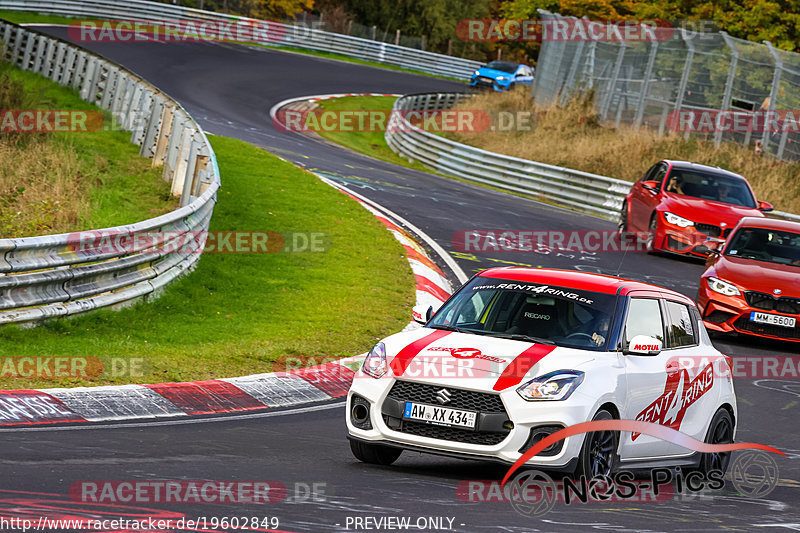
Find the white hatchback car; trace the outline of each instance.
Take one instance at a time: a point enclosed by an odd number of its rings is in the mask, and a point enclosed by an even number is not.
[[[415,319],[426,326],[385,338],[371,349],[348,394],[346,420],[352,451],[361,462],[391,464],[404,449],[512,464],[540,440],[560,429],[589,420],[618,419],[640,420],[666,425],[707,443],[733,443],[737,411],[729,359],[713,347],[693,301],[677,292],[644,283],[582,272],[524,268],[489,269],[473,277],[434,314],[432,309],[414,309]],[[731,454],[700,454],[648,435],[607,431],[569,437],[552,445],[528,461],[528,465],[589,476],[606,475],[617,468],[636,469],[654,466],[684,466],[725,471]]]

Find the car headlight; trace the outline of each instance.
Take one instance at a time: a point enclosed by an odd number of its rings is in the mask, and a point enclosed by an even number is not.
[[[734,285],[728,282],[719,279],[714,277],[708,277],[707,280],[709,288],[714,291],[727,296],[737,296],[741,294],[740,290]]]
[[[499,81],[506,81],[510,79],[509,77],[503,76],[498,76],[496,79]]]
[[[379,342],[369,352],[362,366],[362,371],[367,374],[375,378],[379,378],[386,374],[388,368],[386,360],[386,350],[383,342]]]
[[[477,70],[473,73],[473,77],[477,76],[479,75],[479,71]]]
[[[584,378],[584,372],[572,370],[559,370],[534,378],[517,389],[517,393],[526,401],[536,401],[545,400],[554,401],[567,399],[572,393],[582,382]]]
[[[665,219],[668,223],[684,228],[694,226],[694,222],[669,212],[664,212]]]

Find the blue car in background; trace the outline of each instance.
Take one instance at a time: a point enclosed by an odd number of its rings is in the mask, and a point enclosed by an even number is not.
[[[513,62],[500,60],[494,60],[474,72],[470,81],[470,86],[478,88],[492,88],[496,91],[506,91],[511,90],[520,85],[525,85],[530,86],[534,78],[534,71],[533,67]]]

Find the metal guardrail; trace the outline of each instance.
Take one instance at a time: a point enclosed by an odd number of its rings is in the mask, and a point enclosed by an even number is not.
[[[466,80],[482,64],[476,61],[404,47],[388,43],[323,31],[300,25],[270,23],[265,33],[266,38],[263,44],[307,49],[335,53],[359,59],[381,63],[432,74]],[[118,20],[161,20],[224,21],[247,25],[265,23],[261,20],[141,0],[0,0],[0,9],[28,11],[70,16]]]
[[[415,127],[405,118],[409,110],[426,111],[448,110],[471,95],[460,93],[424,93],[404,96],[396,100],[385,138],[391,149],[404,158],[419,161],[441,172],[505,190],[547,200],[569,208],[614,220],[618,219],[624,197],[630,190],[631,182],[490,152],[450,140]],[[800,215],[776,211],[770,214],[778,218],[800,221]]]
[[[27,322],[75,314],[103,307],[119,306],[154,293],[195,266],[202,252],[220,181],[215,155],[203,130],[179,104],[153,86],[118,65],[64,41],[0,20],[0,55],[19,68],[40,74],[62,85],[79,91],[82,99],[110,112],[119,120],[121,128],[131,132],[131,142],[139,146],[141,155],[153,159],[153,166],[163,165],[163,179],[172,183],[172,194],[181,198],[179,209],[155,218],[129,225],[77,233],[0,240],[0,323]]]

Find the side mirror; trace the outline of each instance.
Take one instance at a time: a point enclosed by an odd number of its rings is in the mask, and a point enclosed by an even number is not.
[[[429,321],[433,314],[433,307],[429,305],[420,304],[416,305],[412,308],[412,317],[414,321],[420,324],[424,325]]]
[[[765,201],[759,201],[758,204],[758,209],[763,212],[770,212],[774,210],[774,206],[771,204]]]
[[[642,182],[643,189],[644,188],[648,190],[657,191],[660,185],[658,181],[647,180],[649,181],[647,181]]]
[[[642,335],[636,335],[630,342],[628,349],[623,352],[626,355],[643,355],[647,356],[658,355],[662,349],[662,341],[650,336]]]

